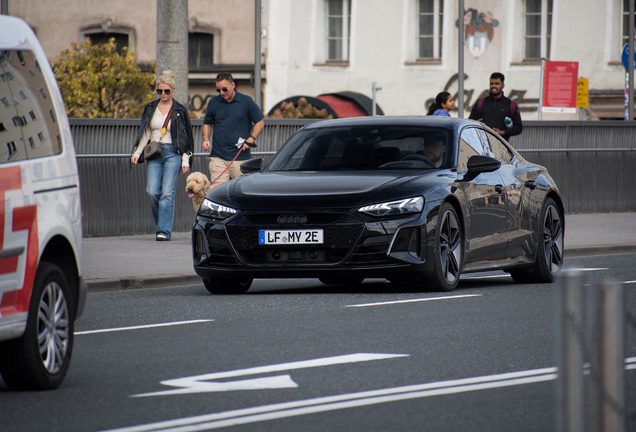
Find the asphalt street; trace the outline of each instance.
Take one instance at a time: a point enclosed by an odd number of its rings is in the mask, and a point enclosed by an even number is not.
[[[0,381],[0,428],[3,432],[26,431],[178,430],[208,430],[226,428],[237,431],[400,431],[407,430],[430,431],[536,431],[554,430],[556,412],[554,370],[556,363],[554,313],[556,284],[515,285],[509,276],[499,273],[465,275],[456,291],[449,293],[420,293],[375,279],[356,286],[326,286],[315,280],[258,280],[246,295],[209,295],[201,283],[152,289],[94,292],[88,294],[85,314],[77,321],[74,356],[67,379],[59,390],[46,392],[10,392]],[[626,282],[627,308],[636,316],[636,253],[566,258],[565,267],[581,269],[588,285],[610,278]],[[628,414],[636,416],[636,367],[626,371]],[[627,357],[636,364],[636,327],[627,328]],[[636,430],[635,416],[626,430]]]

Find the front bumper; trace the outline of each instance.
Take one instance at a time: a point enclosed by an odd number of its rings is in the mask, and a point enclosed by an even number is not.
[[[422,215],[409,215],[382,221],[357,217],[345,211],[306,213],[307,223],[302,225],[277,224],[279,216],[291,213],[282,211],[247,212],[223,221],[198,216],[192,234],[194,272],[204,279],[218,278],[312,278],[343,275],[350,277],[423,277],[431,273],[427,241],[427,225]],[[301,229],[324,229],[324,245],[258,245],[259,230]]]

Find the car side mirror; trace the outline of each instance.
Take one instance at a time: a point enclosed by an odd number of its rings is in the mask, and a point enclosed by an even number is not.
[[[259,171],[261,170],[261,166],[263,159],[261,158],[253,158],[255,159],[251,159],[244,162],[240,165],[240,170],[243,174],[247,174]]]
[[[492,157],[480,155],[474,155],[469,158],[467,162],[467,169],[469,174],[477,174],[485,172],[491,172],[495,171],[501,167],[501,162],[498,160]]]

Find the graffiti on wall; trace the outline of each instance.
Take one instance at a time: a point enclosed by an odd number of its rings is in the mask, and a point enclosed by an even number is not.
[[[495,33],[495,28],[499,26],[499,21],[495,19],[491,12],[479,12],[477,9],[471,8],[464,12],[464,43],[470,53],[476,58],[480,57],[493,40]],[[459,27],[459,19],[455,24]]]
[[[519,107],[519,110],[523,112],[534,112],[538,110],[539,98],[527,98],[525,97],[527,90],[518,90],[514,89],[504,94],[509,98],[515,101]],[[473,99],[475,93],[475,89],[468,89],[464,88],[464,109],[469,113],[473,106],[479,98],[484,97],[489,95],[489,90],[487,89],[481,92],[477,97]],[[451,93],[451,89],[458,79],[458,74],[454,74],[447,82],[443,90]],[[431,98],[425,101],[425,108],[427,109],[434,102],[434,98]],[[456,90],[453,96],[454,100],[458,100],[458,94]],[[464,74],[464,78],[465,82],[470,77],[466,74]],[[457,108],[454,109],[456,112]]]

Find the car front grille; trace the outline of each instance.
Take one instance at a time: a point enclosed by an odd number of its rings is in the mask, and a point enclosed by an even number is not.
[[[269,214],[254,214],[240,217],[226,225],[226,229],[229,240],[242,259],[251,265],[334,265],[342,262],[356,244],[362,233],[365,226],[363,222],[347,214],[329,213],[306,214],[307,224],[277,224],[280,213]],[[271,245],[267,246],[259,245],[258,240],[260,230],[282,230],[286,229],[324,229],[324,245]]]

